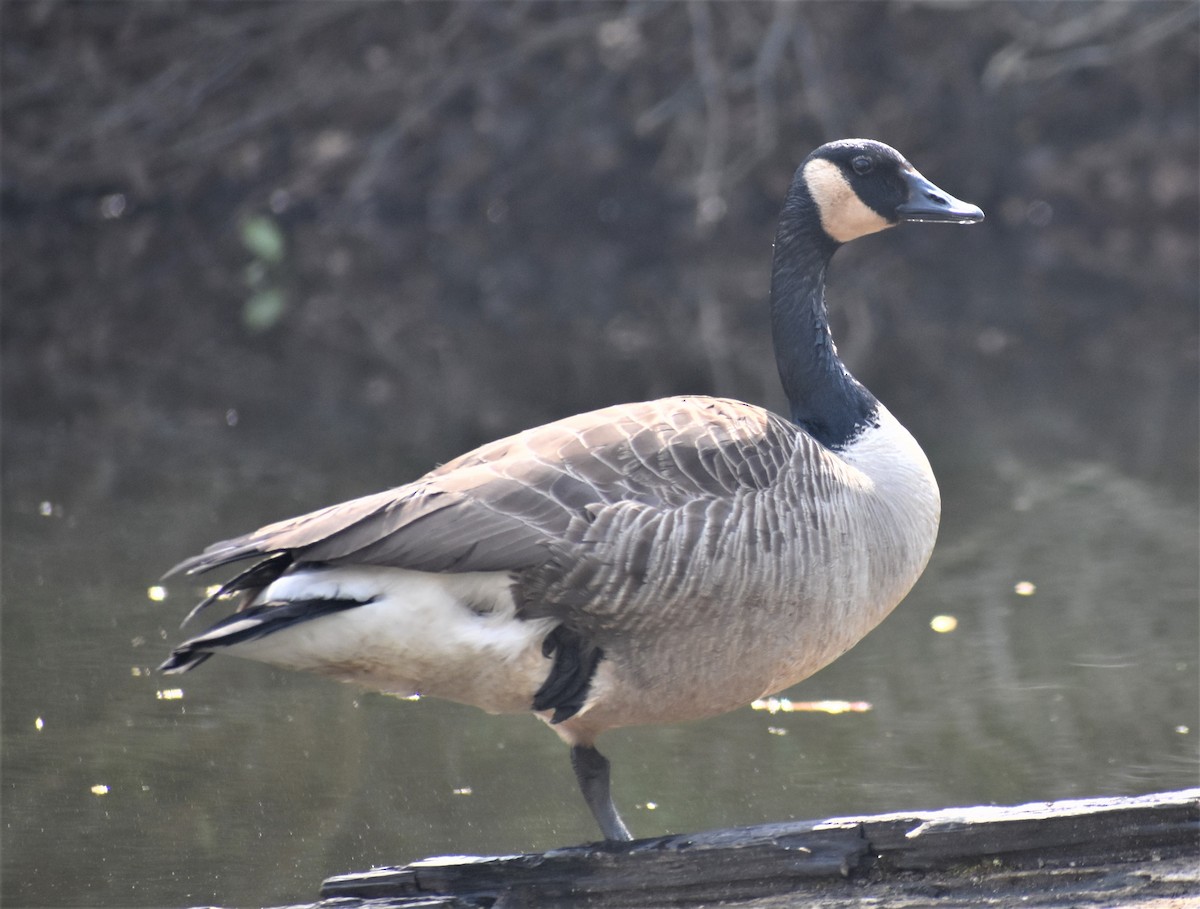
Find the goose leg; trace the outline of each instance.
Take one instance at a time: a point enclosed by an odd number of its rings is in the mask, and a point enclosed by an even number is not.
[[[610,788],[610,762],[593,746],[576,745],[571,748],[571,762],[584,798],[607,841],[630,841],[634,838],[620,817],[612,800]]]

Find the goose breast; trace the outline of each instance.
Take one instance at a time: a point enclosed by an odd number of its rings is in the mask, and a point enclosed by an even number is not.
[[[881,621],[911,588],[931,553],[940,513],[937,488],[926,458],[904,428],[881,406],[875,423],[841,453],[831,452],[790,422],[757,407],[721,399],[691,399],[665,414],[660,401],[625,416],[631,441],[621,449],[644,454],[625,467],[624,495],[579,509],[552,544],[550,559],[521,573],[514,589],[521,615],[554,617],[603,648],[606,656],[593,683],[592,698],[571,724],[591,736],[610,726],[694,718],[720,713],[798,682],[845,652]],[[606,449],[585,447],[565,453],[561,464],[578,465],[586,450],[603,459]],[[639,433],[658,432],[659,445],[638,445]]]

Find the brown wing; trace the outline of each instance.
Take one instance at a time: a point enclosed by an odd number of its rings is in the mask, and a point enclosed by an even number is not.
[[[309,562],[385,565],[431,571],[520,570],[541,564],[572,537],[571,521],[592,523],[609,508],[641,507],[670,511],[732,498],[737,491],[770,487],[784,466],[794,463],[798,448],[816,445],[786,421],[756,407],[725,399],[686,397],[611,407],[558,421],[485,445],[437,468],[415,482],[267,526],[247,535],[216,544],[171,570],[193,573],[254,556],[289,552],[291,564]]]

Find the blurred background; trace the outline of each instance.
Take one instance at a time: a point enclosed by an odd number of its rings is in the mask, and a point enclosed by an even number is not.
[[[820,142],[859,134],[894,144],[937,184],[988,212],[975,229],[904,227],[848,246],[833,263],[829,296],[839,348],[851,368],[921,440],[943,487],[943,531],[928,572],[897,612],[852,653],[787,694],[794,700],[867,702],[861,712],[742,710],[706,723],[613,732],[600,746],[613,759],[617,802],[639,836],[794,818],[1156,791],[1195,785],[1198,777],[1198,359],[1200,8],[1194,2],[108,3],[8,0],[0,10],[3,412],[2,903],[6,906],[261,905],[312,899],[323,876],[442,853],[533,851],[595,838],[560,743],[537,722],[427,701],[410,703],[230,659],[177,679],[153,675],[207,578],[156,586],[162,571],[211,542],[320,505],[399,484],[483,441],[592,407],[686,392],[732,396],[782,410],[765,312],[775,218],[796,165]]]

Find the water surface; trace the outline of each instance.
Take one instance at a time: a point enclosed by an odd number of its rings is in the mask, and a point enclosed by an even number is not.
[[[490,717],[470,708],[428,700],[408,702],[232,659],[216,659],[182,678],[150,673],[181,635],[176,624],[202,591],[199,581],[172,582],[161,600],[150,592],[160,572],[208,542],[286,515],[414,476],[442,452],[401,452],[388,475],[380,476],[378,458],[288,436],[286,428],[216,420],[154,450],[122,451],[119,433],[99,440],[88,423],[59,419],[51,426],[6,426],[3,617],[4,901],[6,905],[119,906],[213,903],[263,905],[311,899],[323,876],[440,853],[508,853],[586,841],[596,837],[559,740],[532,717]],[[1082,458],[1086,436],[1065,447],[1044,444],[1049,405],[1005,421],[962,403],[961,387],[899,414],[916,429],[940,477],[946,509],[939,544],[926,575],[894,615],[846,657],[786,694],[795,701],[862,700],[870,710],[837,714],[743,709],[708,722],[613,732],[600,744],[613,761],[617,799],[635,833],[643,836],[792,818],[1157,791],[1194,785],[1197,777],[1197,522],[1194,475],[1148,479],[1111,458]]]

